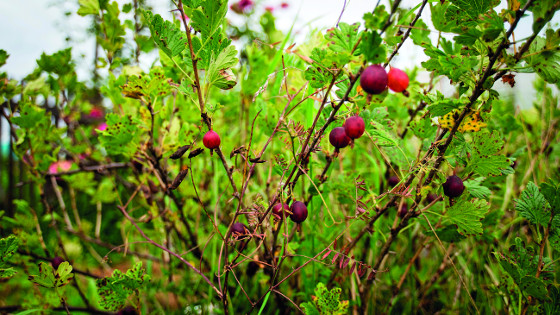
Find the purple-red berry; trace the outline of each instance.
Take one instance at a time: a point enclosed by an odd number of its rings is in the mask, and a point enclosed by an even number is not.
[[[329,136],[329,140],[330,142],[335,148],[340,149],[345,147],[348,146],[351,140],[346,134],[345,129],[342,127],[336,127],[330,132]]]
[[[56,270],[58,269],[59,265],[65,261],[64,259],[58,256],[54,257],[51,263],[52,267]]]
[[[365,92],[372,94],[379,94],[383,92],[387,87],[388,81],[388,77],[387,73],[383,67],[379,65],[373,65],[366,68],[363,72],[360,78],[360,85]]]
[[[298,223],[304,222],[308,215],[308,211],[307,208],[303,202],[299,201],[296,201],[292,203],[291,210],[292,214],[290,216],[291,220],[297,223]]]
[[[347,119],[344,124],[344,129],[346,134],[349,138],[354,139],[360,138],[363,134],[365,130],[365,125],[364,121],[361,117],[356,115]]]
[[[393,187],[397,185],[400,181],[400,179],[396,176],[392,176],[388,178],[388,182],[389,186]]]
[[[409,79],[407,74],[403,71],[399,69],[395,68],[391,68],[389,72],[388,73],[388,86],[392,91],[397,92],[403,92],[408,87],[409,83]]]
[[[431,203],[439,197],[437,194],[431,193],[426,196],[426,201],[429,203]]]
[[[286,204],[277,203],[277,204],[273,206],[272,210],[273,214],[280,218],[281,220],[285,215],[285,214],[289,213],[289,206]]]
[[[399,209],[398,211],[398,215],[401,219],[402,218],[408,213],[408,207],[406,203],[403,203]]]
[[[244,224],[239,222],[237,222],[232,225],[231,230],[233,234],[242,235],[243,235],[247,234],[247,230],[248,230]]]
[[[444,194],[447,196],[452,198],[460,196],[463,192],[465,188],[465,187],[461,178],[455,175],[454,175],[447,177],[446,181],[443,185]]]
[[[210,149],[214,149],[218,148],[221,142],[219,135],[215,132],[215,131],[211,130],[204,135],[203,139],[203,143],[206,148]]]

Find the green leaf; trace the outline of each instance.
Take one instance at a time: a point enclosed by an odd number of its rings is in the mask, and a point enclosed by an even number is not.
[[[102,278],[97,280],[98,293],[100,297],[99,303],[104,309],[115,311],[121,309],[125,304],[129,296],[138,292],[150,279],[149,275],[144,274],[144,269],[142,269],[142,263],[138,262],[130,269],[125,274],[118,270],[114,271],[111,277]]]
[[[33,104],[26,102],[22,102],[20,108],[19,117],[13,117],[12,120],[13,123],[25,129],[29,129],[35,127],[41,123],[48,122],[50,115],[47,114],[44,109],[40,108]]]
[[[173,89],[165,75],[163,69],[159,67],[153,67],[150,71],[150,75],[145,75],[137,76],[135,75],[128,77],[128,82],[122,86],[122,94],[129,98],[139,99],[142,97],[148,97],[147,101],[151,103],[156,99],[154,98],[168,95]]]
[[[443,116],[448,113],[454,110],[459,108],[463,105],[466,104],[466,100],[462,99],[445,98],[438,90],[435,95],[431,95],[423,96],[424,101],[428,104],[428,109],[430,113],[431,117],[436,117]]]
[[[474,199],[470,201],[465,198],[461,198],[451,207],[448,210],[444,217],[450,223],[457,225],[458,232],[464,235],[476,234],[480,234],[483,232],[481,220],[482,220],[489,209],[490,205],[484,200]]]
[[[548,207],[548,203],[545,198],[540,192],[537,186],[533,182],[529,182],[522,194],[520,199],[516,200],[516,209],[522,217],[526,219],[532,223],[544,226],[547,226],[550,219],[550,211]]]
[[[551,285],[550,287],[549,285],[549,295],[551,299],[551,300],[546,302],[542,304],[541,308],[542,314],[549,315],[553,315],[560,314],[560,292],[559,288],[555,285]]]
[[[230,45],[218,55],[215,59],[211,61],[208,70],[207,81],[212,85],[214,85],[221,89],[229,89],[233,87],[236,83],[233,74],[228,72],[229,69],[238,63],[238,59],[236,58],[237,52],[234,45]]]
[[[370,133],[373,139],[378,146],[387,147],[398,146],[399,141],[394,133],[389,130],[384,126],[380,123],[372,120],[366,127],[367,132]]]
[[[331,73],[319,67],[310,66],[307,69],[304,73],[304,78],[309,81],[311,87],[314,88],[321,88],[327,85],[330,81]]]
[[[13,235],[11,235],[6,238],[4,238],[0,239],[0,267],[5,265],[5,264],[13,255],[17,249],[19,245],[18,244],[19,242],[17,237]]]
[[[473,149],[466,170],[468,172],[473,171],[482,176],[494,176],[513,173],[509,159],[503,155],[496,154],[503,148],[504,142],[499,133],[495,131],[491,133],[487,131],[483,131],[475,133],[471,145]]]
[[[29,280],[34,283],[43,287],[50,288],[54,288],[55,286],[56,281],[54,271],[52,266],[51,265],[44,262],[40,262],[39,265],[39,275],[32,275],[28,277]]]
[[[214,33],[219,29],[222,24],[227,11],[227,1],[221,0],[207,0],[202,2],[200,7],[192,11],[191,20],[191,24],[194,29],[201,33],[202,40],[205,40],[213,36]]]
[[[450,2],[459,8],[463,12],[469,15],[472,19],[476,19],[482,14],[486,13],[499,4],[500,4],[500,0],[451,0]]]
[[[520,283],[520,289],[526,294],[532,296],[541,300],[547,299],[548,292],[546,288],[546,284],[542,280],[530,275],[521,278]]]
[[[382,45],[382,39],[380,35],[375,31],[368,31],[366,32],[362,32],[362,39],[360,43],[360,52],[364,55],[366,60],[371,63],[376,64],[384,62],[387,59],[385,45]]]
[[[551,29],[546,30],[546,39],[541,37],[536,38],[530,47],[526,58],[525,59],[528,65],[532,67],[535,72],[547,82],[556,84],[560,82],[560,46],[557,44],[560,39],[560,29],[555,32]]]
[[[1,67],[5,64],[7,59],[8,59],[9,55],[8,54],[5,50],[1,49],[0,50],[0,67]]]
[[[473,197],[481,199],[485,199],[491,194],[491,190],[487,187],[482,185],[484,178],[480,177],[475,179],[464,181],[464,185],[468,191]]]
[[[432,121],[429,115],[427,115],[417,120],[415,120],[410,123],[410,128],[413,133],[418,137],[424,139],[426,138],[429,139],[433,138],[437,130],[437,127],[433,125]]]
[[[151,34],[159,48],[167,54],[171,58],[172,58],[180,54],[186,47],[187,43],[187,39],[184,33],[172,23],[168,21],[164,21],[162,17],[158,14],[154,16],[151,11],[146,10],[142,13],[148,24]]]
[[[342,52],[351,53],[358,40],[361,35],[358,31],[360,25],[359,23],[355,23],[351,25],[342,22],[338,24],[338,28],[333,28],[329,30],[325,36],[325,38],[328,42],[327,46],[331,50],[335,52]]]
[[[17,237],[13,235],[11,235],[6,238],[0,239],[0,279],[7,278],[11,277],[16,274],[15,268],[10,267],[6,268],[8,260],[13,256],[17,249],[19,245],[19,241]]]
[[[560,184],[555,183],[553,179],[549,178],[547,182],[541,184],[540,191],[544,197],[548,202],[554,215],[560,214]]]
[[[533,27],[532,25],[533,32],[539,32],[542,27],[552,19],[556,11],[560,9],[560,2],[556,0],[535,0],[533,5],[528,9],[533,12]]]
[[[381,29],[389,18],[389,14],[386,10],[384,5],[378,5],[373,13],[368,12],[364,14],[363,18],[365,23],[364,23],[366,28],[370,30],[376,30]]]
[[[79,0],[78,2],[80,6],[77,12],[79,15],[84,16],[91,14],[91,15],[95,15],[99,14],[100,9],[99,2],[98,0]]]
[[[431,45],[430,35],[430,31],[428,27],[422,19],[419,19],[416,23],[414,28],[412,28],[410,33],[410,37],[415,45],[421,46],[425,44]]]
[[[129,115],[121,117],[116,114],[110,113],[106,115],[106,121],[108,126],[106,130],[101,132],[100,141],[107,151],[107,153],[116,155],[121,154],[128,156],[133,156],[139,146],[140,139],[142,132],[139,126],[139,121],[133,118]]]
[[[329,291],[323,283],[319,282],[315,290],[315,295],[316,296],[312,297],[312,302],[302,303],[301,307],[305,310],[305,314],[323,314],[338,315],[347,314],[349,305],[347,301],[340,301],[340,296],[342,292],[341,288],[336,287],[330,290]]]
[[[69,73],[73,71],[74,67],[72,60],[72,54],[71,52],[72,48],[66,48],[68,49],[61,50],[51,55],[49,55],[42,53],[40,57],[37,61],[38,66],[44,71],[50,73],[54,73],[60,75],[64,75]]]

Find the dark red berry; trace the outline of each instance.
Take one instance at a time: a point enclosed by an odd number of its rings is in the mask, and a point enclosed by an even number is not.
[[[54,269],[57,270],[60,264],[64,262],[65,260],[62,258],[58,256],[54,257],[51,263]]]
[[[342,127],[336,127],[330,132],[329,136],[329,140],[330,142],[335,148],[340,149],[345,147],[348,146],[351,140],[346,134],[345,129]]]
[[[389,186],[393,187],[397,185],[400,181],[400,179],[396,176],[392,176],[388,178],[388,182]]]
[[[465,188],[465,187],[461,178],[455,175],[453,175],[448,177],[446,181],[443,185],[444,194],[447,196],[452,198],[460,196],[463,192]]]
[[[221,142],[220,138],[218,134],[212,130],[210,130],[204,135],[203,139],[203,143],[206,148],[210,149],[214,149],[218,148]]]
[[[373,65],[366,68],[363,72],[360,78],[360,85],[365,92],[372,94],[379,94],[383,92],[386,88],[388,83],[388,77],[387,73],[383,67],[379,65]]]
[[[304,203],[300,201],[296,201],[292,203],[291,210],[292,214],[290,216],[291,220],[297,223],[299,223],[304,222],[308,215],[308,211]]]
[[[408,211],[408,207],[406,203],[403,203],[399,209],[398,211],[398,215],[401,219],[402,218],[406,215]]]
[[[120,310],[116,313],[119,315],[134,315],[138,314],[135,308],[131,306],[128,306],[123,309]]]
[[[407,74],[403,71],[399,69],[395,68],[391,68],[389,72],[388,73],[388,86],[392,91],[397,92],[403,92],[408,87],[409,83],[409,79]]]
[[[279,203],[275,205],[274,205],[272,209],[273,213],[280,218],[282,218],[284,217],[284,213],[288,213],[290,208],[289,207],[287,204],[283,204]]]
[[[361,117],[356,115],[347,119],[344,124],[344,129],[346,134],[349,138],[354,139],[360,138],[363,134],[365,130],[365,125],[364,121]]]
[[[431,203],[439,197],[437,194],[431,193],[427,195],[426,200],[429,203]]]
[[[247,229],[245,225],[243,223],[237,222],[238,223],[234,223],[231,228],[232,233],[240,235],[244,235],[247,234]]]

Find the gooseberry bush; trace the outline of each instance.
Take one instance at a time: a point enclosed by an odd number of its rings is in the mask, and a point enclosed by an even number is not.
[[[364,9],[363,18],[353,23],[334,22],[332,28],[310,32],[303,43],[295,43],[293,33],[277,30],[275,17],[290,3],[268,6],[268,2],[209,0],[172,1],[166,15],[155,14],[144,1],[79,0],[78,15],[93,22],[90,35],[96,37],[96,65],[90,80],[78,81],[72,47],[39,57],[36,69],[21,81],[1,72],[2,122],[10,134],[10,155],[2,157],[2,191],[8,191],[0,216],[0,313],[238,314],[511,313],[559,314],[560,302],[558,258],[560,249],[560,109],[556,90],[560,85],[560,29],[551,21],[560,5],[557,0],[465,1],[420,1],[411,8],[396,0]],[[524,91],[534,89],[536,97],[531,108],[521,108],[509,92],[526,73],[535,73],[533,86],[520,86]],[[425,54],[425,61],[404,70],[396,63],[405,44]],[[527,37],[515,36],[521,22],[532,28]],[[142,56],[158,55],[157,62],[147,66],[139,62]],[[10,62],[8,52],[0,50],[0,66]],[[236,15],[241,24],[226,19],[226,14]],[[439,90],[448,81],[450,93]]]

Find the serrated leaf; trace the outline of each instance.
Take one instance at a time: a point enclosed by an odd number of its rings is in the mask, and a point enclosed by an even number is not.
[[[526,294],[532,296],[541,300],[547,299],[548,292],[546,288],[546,284],[542,280],[537,278],[533,276],[528,275],[521,278],[520,283],[520,289]]]
[[[99,303],[103,308],[114,311],[120,309],[124,306],[127,299],[138,290],[141,289],[150,278],[149,275],[144,274],[144,269],[142,269],[142,263],[139,262],[125,273],[118,270],[114,271],[112,276],[100,279],[97,280],[98,293],[100,297]]]
[[[134,75],[128,77],[128,82],[122,86],[122,92],[124,96],[136,99],[140,99],[142,97],[147,97],[147,102],[153,102],[154,98],[167,95],[172,92],[172,87],[166,77],[163,69],[159,67],[154,67],[150,70],[150,74],[146,74],[138,76]]]
[[[201,33],[202,39],[205,40],[213,35],[218,29],[221,26],[226,13],[227,13],[227,2],[223,0],[207,0],[200,3],[200,7],[192,11],[191,18],[191,24],[195,30]]]
[[[481,199],[485,199],[491,194],[491,190],[487,187],[482,185],[484,178],[480,177],[478,178],[466,181],[463,182],[467,190],[473,197]]]
[[[410,128],[413,133],[418,137],[422,139],[426,138],[429,139],[433,138],[437,130],[437,126],[433,126],[431,118],[427,115],[426,116],[419,119],[420,120],[415,120],[410,123]]]
[[[498,132],[494,131],[490,133],[486,131],[484,132],[476,133],[471,144],[473,150],[466,169],[467,172],[473,171],[484,177],[489,176],[494,176],[513,173],[509,159],[502,154],[496,154],[503,148],[504,142]]]
[[[0,279],[4,279],[9,278],[15,275],[18,272],[12,267],[8,268],[0,268]]]
[[[129,115],[121,117],[119,115],[112,113],[106,114],[107,129],[101,132],[100,142],[105,148],[109,154],[122,154],[126,156],[133,156],[139,146],[140,136],[142,135],[142,131],[140,130],[139,121],[133,118]]]
[[[80,6],[77,12],[79,16],[80,15],[82,16],[91,15],[96,15],[98,14],[100,9],[99,2],[98,0],[79,0],[78,2]]]
[[[532,223],[544,226],[547,226],[550,219],[550,211],[548,207],[548,203],[545,198],[540,192],[537,186],[533,182],[529,182],[522,194],[520,199],[517,199],[515,208],[519,213],[522,217],[526,219]]]
[[[307,69],[304,73],[304,78],[309,81],[310,86],[313,88],[321,88],[327,85],[330,81],[329,76],[330,76],[330,72],[326,71],[323,69],[319,67],[309,66]]]
[[[373,64],[383,63],[387,57],[385,46],[386,45],[382,45],[382,39],[380,35],[375,31],[369,31],[365,32],[362,32],[362,39],[360,43],[360,50],[363,55],[367,61]]]
[[[219,54],[215,59],[211,60],[210,65],[208,69],[208,74],[207,79],[210,84],[222,89],[228,89],[232,88],[235,84],[235,77],[231,71],[228,69],[237,64],[238,60],[236,57],[237,51],[233,45],[230,45]],[[231,75],[224,75],[231,73]]]
[[[161,50],[165,52],[170,58],[172,58],[180,54],[186,47],[187,43],[187,39],[184,33],[169,21],[166,21],[158,14],[154,16],[152,12],[147,10],[142,12],[147,22],[152,36],[154,40]]]
[[[370,30],[374,30],[381,29],[385,24],[389,17],[389,13],[385,10],[385,5],[377,5],[373,13],[368,12],[364,14],[363,18],[364,20],[365,27]]]
[[[49,264],[44,263],[46,262],[40,262],[39,265],[39,275],[32,275],[28,277],[29,280],[34,283],[41,286],[48,288],[54,288],[55,286],[56,281],[54,272],[53,267]]]
[[[19,245],[19,241],[17,237],[13,235],[11,235],[6,238],[4,238],[0,239],[0,267],[4,266],[5,262],[7,262],[13,255],[17,249]]]
[[[355,23],[351,25],[342,22],[338,24],[338,28],[333,28],[327,31],[325,38],[328,42],[327,46],[331,50],[337,52],[342,52],[351,53],[358,40],[361,35],[358,31],[360,25],[359,23]]]
[[[555,32],[550,29],[546,31],[547,38],[537,37],[532,44],[525,59],[528,65],[531,66],[534,71],[547,82],[556,84],[556,83],[560,82],[560,48],[555,44],[560,38],[560,30]]]
[[[463,197],[457,201],[457,203],[450,207],[444,217],[449,222],[456,225],[458,232],[464,235],[477,234],[481,234],[483,231],[481,222],[490,207],[488,203],[484,200],[474,199],[470,201]]]
[[[551,211],[556,215],[560,214],[560,184],[556,183],[551,179],[546,182],[541,184],[540,191],[541,193],[548,202],[551,208]]]

